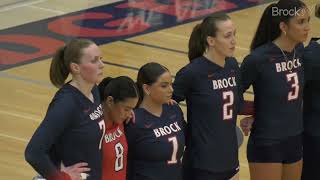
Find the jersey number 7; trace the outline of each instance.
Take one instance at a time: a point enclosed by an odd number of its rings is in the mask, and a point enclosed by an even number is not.
[[[167,139],[169,140],[167,141],[172,142],[173,146],[173,150],[171,160],[167,161],[168,164],[176,164],[177,162],[177,158],[178,146],[178,142],[176,136],[174,136]]]

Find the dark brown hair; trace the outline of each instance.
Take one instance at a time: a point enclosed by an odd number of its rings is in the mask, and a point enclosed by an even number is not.
[[[209,16],[204,19],[201,24],[198,24],[194,27],[189,40],[188,47],[189,47],[188,56],[189,60],[191,61],[196,58],[202,56],[208,47],[207,38],[208,36],[215,37],[216,37],[216,32],[218,31],[217,22],[229,20],[230,18],[227,14],[223,13],[217,13]]]
[[[140,96],[137,106],[139,106],[141,103],[143,99],[144,95],[143,86],[144,84],[151,85],[157,81],[160,76],[166,72],[169,72],[169,70],[165,67],[159,64],[160,63],[151,62],[144,65],[139,69],[137,79],[137,84],[138,90],[140,94],[139,96]]]

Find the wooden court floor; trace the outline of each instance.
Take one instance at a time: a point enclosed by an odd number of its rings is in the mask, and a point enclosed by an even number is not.
[[[0,120],[1,124],[0,129],[0,179],[12,179],[16,180],[29,179],[37,173],[24,161],[24,150],[27,143],[34,131],[42,120],[45,114],[48,105],[57,89],[50,85],[48,73],[50,63],[50,59],[46,59],[41,61],[1,71],[0,72]],[[104,58],[109,63],[105,67],[104,72],[106,76],[110,76],[127,75],[135,79],[137,74],[137,68],[149,61],[156,61],[164,65],[169,68],[173,75],[184,65],[188,63],[186,52],[187,48],[188,39],[192,29],[199,21],[192,22],[164,29],[150,33],[107,44],[101,45]],[[12,27],[60,15],[106,4],[118,1],[116,0],[70,0],[66,1],[62,0],[4,0],[0,2],[0,31]],[[250,52],[248,48],[258,22],[263,10],[266,5],[262,5],[233,12],[230,15],[235,23],[237,28],[237,42],[236,57],[240,63],[244,56]],[[240,149],[240,165],[241,163],[240,176],[240,180],[249,180],[249,171],[245,153],[246,149],[247,137]],[[312,26],[312,31],[310,36],[320,36],[320,22],[312,18],[311,22]],[[318,0],[306,0],[307,5],[313,10],[314,5]],[[245,99],[253,99],[252,95],[246,94]],[[185,108],[182,107],[185,113]]]

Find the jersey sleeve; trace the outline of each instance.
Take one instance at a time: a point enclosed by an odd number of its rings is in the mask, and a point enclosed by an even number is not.
[[[127,165],[127,171],[126,176],[127,176],[126,180],[131,180],[133,177],[133,162],[135,151],[134,153],[136,138],[137,136],[136,121],[131,121],[129,124],[125,125],[125,133],[128,145]],[[136,116],[135,119],[137,118]]]
[[[185,100],[188,93],[191,88],[192,80],[192,75],[190,71],[186,68],[188,67],[184,67],[177,73],[173,84],[173,88],[174,90],[173,95],[172,97],[175,101],[180,102]]]
[[[135,141],[136,143],[137,131],[136,124],[137,117],[135,117],[136,120],[134,121],[131,121],[123,127],[125,127],[125,133],[128,145],[129,150],[130,149],[134,149]]]
[[[57,169],[58,162],[54,162],[54,159],[50,158],[50,152],[52,152],[52,147],[60,137],[66,129],[72,122],[75,111],[75,103],[71,97],[67,96],[62,96],[59,98],[55,97],[50,104],[48,108],[47,114],[42,122],[36,130],[26,148],[25,153],[25,158],[28,163],[41,175],[45,178],[50,179],[57,179],[53,177],[65,177],[65,175]]]
[[[184,115],[182,110],[179,105],[175,105],[176,107],[176,113],[177,113],[180,118],[181,116],[181,119],[183,127],[183,131],[186,135],[187,126],[187,122],[184,118]]]
[[[239,104],[238,102],[239,107],[237,113],[239,115],[253,115],[254,113],[253,103],[252,101],[248,101],[244,100],[244,96],[243,95],[244,93],[242,81],[242,75],[239,67],[238,62],[235,58],[232,58],[232,65],[236,71],[236,79],[237,89],[239,100]]]
[[[258,59],[257,55],[249,54],[250,55],[246,56],[242,63],[240,68],[241,74],[241,87],[244,93],[254,82],[255,82],[258,76],[258,70],[257,63]]]
[[[320,50],[320,48],[317,49],[319,49],[317,52],[316,43],[318,42],[314,42],[312,41],[307,48],[305,48],[303,59],[304,66],[305,78],[306,81],[315,80],[320,80],[319,71],[320,73],[320,63],[317,59],[320,57],[316,53],[320,54],[318,51]],[[319,45],[318,47],[320,47]]]

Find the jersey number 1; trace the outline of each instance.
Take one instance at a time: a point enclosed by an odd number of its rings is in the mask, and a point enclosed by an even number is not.
[[[168,141],[171,142],[172,142],[173,146],[173,150],[171,160],[167,161],[168,164],[176,164],[177,162],[177,158],[178,146],[178,142],[176,136],[168,138]]]

